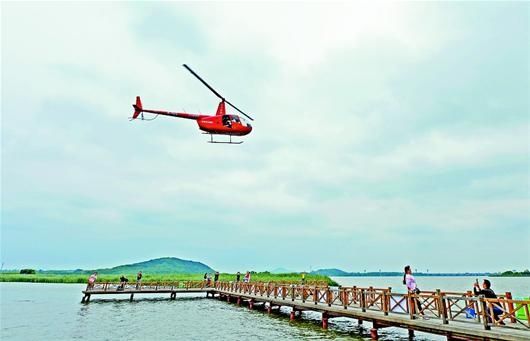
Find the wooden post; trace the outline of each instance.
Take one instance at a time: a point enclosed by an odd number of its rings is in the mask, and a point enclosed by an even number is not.
[[[409,339],[413,339],[414,337],[414,330],[412,329],[408,329],[408,337]]]
[[[134,293],[131,293],[130,298],[131,303],[133,301]]]
[[[371,328],[370,331],[371,340],[378,340],[378,329],[376,328]]]
[[[322,327],[323,329],[327,329],[328,327],[328,322],[329,316],[327,312],[323,312],[322,315]]]
[[[318,305],[319,297],[319,290],[317,286],[315,286],[314,289],[313,298],[315,306],[317,303]]]
[[[268,306],[267,307],[267,313],[270,314],[272,313],[272,302],[269,302]]]
[[[230,295],[227,295],[227,302],[230,303],[231,297]]]
[[[295,299],[295,286],[293,285],[290,286],[291,292],[291,300],[294,301]]]
[[[362,288],[360,291],[361,291],[360,302],[361,307],[363,312],[366,312],[366,302],[365,293],[365,289]]]
[[[293,307],[291,312],[290,313],[290,319],[291,321],[295,320],[295,315],[296,311],[294,307]]]
[[[331,307],[333,298],[332,295],[332,291],[328,288],[330,287],[327,287],[326,294],[326,300],[329,307]]]
[[[239,295],[237,298],[237,305],[240,306],[241,304],[241,298]]]
[[[253,299],[250,299],[249,302],[249,309],[252,310],[253,310]]]
[[[443,323],[444,324],[448,324],[447,313],[447,308],[446,303],[445,296],[442,294],[440,289],[436,289],[437,301],[438,299],[439,315],[441,316]]]
[[[386,317],[389,313],[390,309],[390,303],[391,287],[387,287],[389,288],[384,292],[384,303],[383,308],[384,314]]]
[[[368,289],[368,303],[367,303],[365,298],[365,303],[367,307],[367,308],[371,305],[373,305],[374,301],[373,297],[374,293],[373,288],[371,285]]]
[[[473,306],[476,304],[475,303],[473,300],[465,300],[466,308],[470,307],[477,308]],[[470,298],[474,296],[472,291],[471,290],[467,290],[466,293],[466,297],[470,297]]]
[[[486,302],[484,300],[484,295],[479,295],[479,303],[482,309],[482,313],[483,325],[485,330],[490,330],[491,328],[491,326],[489,324],[489,322],[487,308]]]
[[[414,313],[415,311],[415,304],[413,294],[409,293],[407,293],[408,302],[409,308],[409,313],[410,319],[415,319]]]
[[[514,311],[514,305],[512,301],[512,296],[511,292],[506,292],[505,294],[505,298],[508,300],[507,303],[508,312],[510,313],[510,319],[511,323],[516,323],[516,319],[513,313]]]

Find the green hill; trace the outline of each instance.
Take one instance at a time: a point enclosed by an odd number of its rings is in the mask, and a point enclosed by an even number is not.
[[[321,275],[328,276],[349,276],[352,274],[342,270],[334,268],[329,268],[331,269],[320,269],[312,271],[311,270],[311,274]]]
[[[140,271],[144,273],[157,274],[171,274],[184,273],[188,274],[212,272],[215,270],[200,262],[185,260],[173,257],[165,257],[137,263],[118,266],[112,268],[100,269],[94,270],[102,274],[131,274]]]

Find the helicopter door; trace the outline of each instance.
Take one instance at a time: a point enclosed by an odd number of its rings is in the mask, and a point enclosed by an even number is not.
[[[227,127],[231,128],[232,126],[231,117],[228,115],[223,115],[222,118],[222,124]]]

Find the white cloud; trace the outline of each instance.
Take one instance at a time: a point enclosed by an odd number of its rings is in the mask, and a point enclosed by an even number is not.
[[[454,125],[438,125],[435,120],[418,129],[417,120],[441,114],[421,112],[414,106],[419,97],[400,98],[403,82],[417,82],[417,88],[437,85],[409,75],[420,65],[427,70],[430,63],[443,64],[444,53],[453,55],[450,43],[459,37],[459,29],[466,26],[466,20],[451,23],[446,12],[438,13],[435,5],[374,2],[325,4],[209,4],[169,4],[162,9],[170,15],[190,17],[205,46],[202,53],[190,48],[192,41],[147,41],[141,35],[146,4],[3,4],[2,23],[2,149],[5,202],[2,210],[22,212],[27,208],[43,211],[76,230],[76,218],[95,223],[104,231],[107,224],[126,230],[136,214],[164,219],[163,229],[190,222],[213,222],[220,232],[244,231],[249,238],[280,234],[291,223],[293,234],[302,233],[312,244],[322,232],[341,238],[359,232],[367,242],[379,234],[399,235],[399,228],[423,227],[434,233],[502,226],[502,220],[528,220],[525,203],[509,190],[525,179],[500,181],[494,173],[488,181],[480,179],[480,171],[512,159],[528,164],[528,117],[500,126],[482,125],[458,127],[458,122],[466,122],[466,116],[456,117]],[[232,101],[255,116],[254,131],[241,146],[206,145],[194,122],[161,118],[149,123],[126,122],[135,95],[142,95],[144,106],[172,110],[214,109],[216,100],[183,70],[176,69],[183,62],[189,62]],[[420,196],[405,185],[402,193],[380,196],[380,188],[458,169],[478,177],[466,188],[470,191],[507,187],[507,194],[501,198],[455,199],[460,194],[449,188],[441,195],[428,191]],[[294,221],[279,225],[255,218],[264,216],[272,218],[290,216]],[[461,76],[461,88],[477,85]],[[72,212],[62,219],[62,204]],[[484,99],[476,98],[478,112]],[[444,95],[424,93],[435,99]],[[91,204],[80,208],[77,201]]]

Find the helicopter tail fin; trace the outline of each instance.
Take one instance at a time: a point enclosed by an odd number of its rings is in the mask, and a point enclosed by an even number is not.
[[[132,119],[136,119],[138,116],[143,110],[142,103],[139,95],[138,97],[137,95],[136,100],[136,104],[133,104],[133,106],[134,110],[135,110],[133,114]]]

